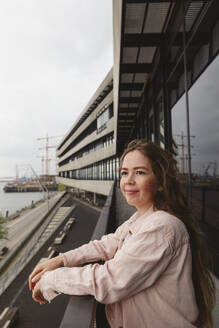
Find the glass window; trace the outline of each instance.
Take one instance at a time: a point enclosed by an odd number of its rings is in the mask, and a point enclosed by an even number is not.
[[[106,125],[110,117],[109,115],[110,115],[109,111],[109,107],[106,107],[102,112],[97,118],[97,132],[101,132],[102,130],[106,128]]]
[[[151,109],[149,113],[149,139],[152,141],[154,141],[155,137],[154,139],[154,120],[153,109]]]
[[[203,219],[208,223],[214,226],[219,224],[218,212],[219,210],[218,202],[219,196],[219,174],[218,170],[219,160],[219,111],[218,107],[219,99],[218,87],[219,71],[219,55],[208,68],[207,68],[189,91],[189,103],[191,155],[192,179],[192,193],[193,201],[196,206],[198,217]],[[188,150],[187,145],[188,141],[186,125],[185,95],[172,109],[172,123],[173,137],[178,147],[178,157],[180,170],[186,176],[188,172]]]
[[[119,159],[117,156],[116,161],[116,178],[119,182],[120,177],[119,166]]]
[[[107,167],[106,162],[107,161],[103,162],[103,180],[106,180],[107,178]]]
[[[161,147],[165,147],[164,130],[164,112],[162,100],[162,99],[161,95],[156,102],[156,106],[157,120],[157,129],[156,127],[157,133],[157,140]]]

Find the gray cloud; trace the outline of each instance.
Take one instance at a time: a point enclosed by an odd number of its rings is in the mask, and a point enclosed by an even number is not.
[[[1,40],[0,59],[0,119],[1,123],[0,136],[1,141],[0,154],[1,158],[0,165],[0,176],[15,175],[14,168],[16,164],[31,163],[40,174],[41,168],[41,161],[35,157],[44,153],[37,148],[45,146],[45,141],[36,141],[40,137],[63,135],[68,131],[112,66],[113,62],[112,29],[112,0],[104,0],[82,1],[70,0],[55,1],[49,0],[12,0],[8,2],[0,2],[0,17],[1,25],[0,36]],[[61,139],[55,138],[50,141],[51,146],[55,144]],[[55,153],[51,149],[49,157],[54,157]]]

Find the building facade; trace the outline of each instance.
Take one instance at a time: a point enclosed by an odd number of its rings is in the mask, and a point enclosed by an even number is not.
[[[61,142],[57,150],[57,159],[58,171],[57,182],[75,190],[83,190],[94,194],[108,195],[112,185],[118,174],[116,168],[118,164],[118,159],[116,155],[115,130],[117,120],[114,114],[113,97],[113,70],[111,69],[76,122]]]

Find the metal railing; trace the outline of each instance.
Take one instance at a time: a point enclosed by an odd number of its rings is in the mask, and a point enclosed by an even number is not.
[[[97,303],[93,296],[70,296],[70,299],[66,309],[61,323],[60,328],[91,328],[96,327],[96,309]],[[114,209],[114,184],[102,210],[96,226],[91,239],[92,240],[100,239],[103,235],[107,233],[113,229],[114,222],[113,217],[114,217],[113,213]]]

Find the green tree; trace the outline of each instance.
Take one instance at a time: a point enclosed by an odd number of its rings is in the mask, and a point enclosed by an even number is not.
[[[62,184],[59,184],[58,187],[58,191],[65,191],[66,190],[66,186]]]
[[[8,220],[4,218],[0,212],[0,239],[7,239],[8,230],[6,226],[7,221]]]

